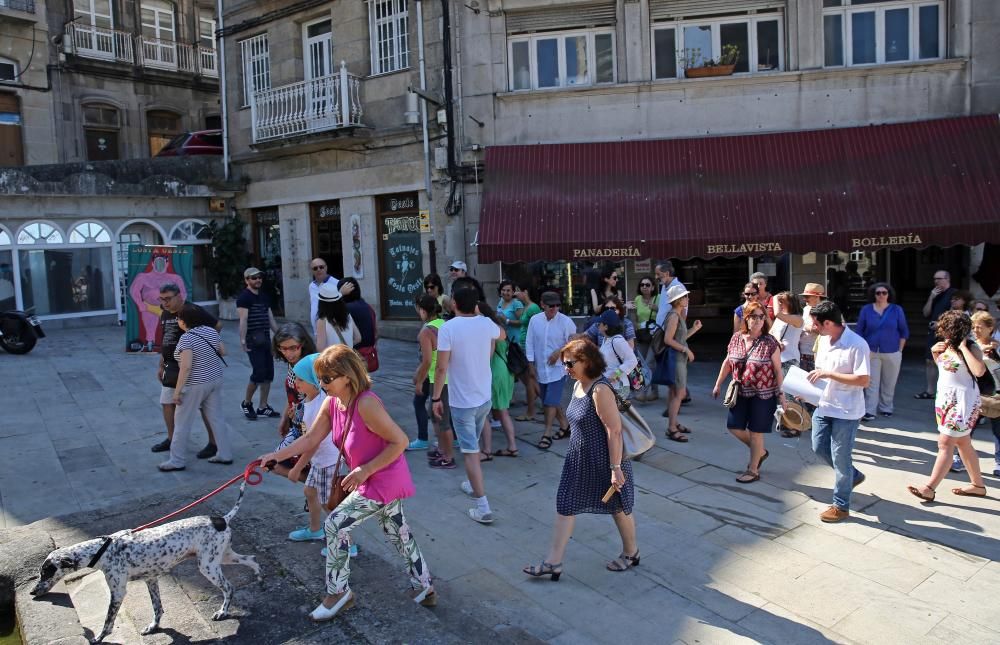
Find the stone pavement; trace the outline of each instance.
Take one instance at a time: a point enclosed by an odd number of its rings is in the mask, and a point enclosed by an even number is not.
[[[725,341],[720,340],[717,351],[703,350],[691,370],[692,405],[683,409],[683,422],[695,430],[688,445],[666,441],[660,404],[641,408],[660,435],[658,446],[635,466],[641,566],[622,575],[605,571],[603,564],[620,550],[614,525],[607,517],[581,516],[566,556],[565,572],[559,584],[525,578],[519,568],[540,561],[548,545],[564,441],[544,453],[532,447],[542,428],[534,423],[518,424],[519,459],[496,459],[484,466],[489,497],[499,519],[491,526],[478,526],[464,515],[471,502],[458,488],[462,471],[430,471],[422,453],[408,454],[418,493],[405,508],[441,590],[441,603],[433,613],[450,632],[472,614],[487,633],[463,633],[457,640],[479,641],[502,633],[560,643],[617,642],[784,642],[975,643],[1000,642],[1000,607],[992,600],[1000,589],[999,500],[958,498],[947,491],[964,480],[955,474],[940,485],[937,503],[921,506],[904,488],[927,478],[936,449],[932,403],[910,397],[921,388],[922,364],[907,361],[897,392],[897,415],[862,427],[855,451],[855,463],[869,478],[856,493],[850,522],[822,525],[817,516],[829,503],[832,472],[813,457],[807,440],[768,436],[770,455],[758,483],[744,487],[733,480],[746,464],[746,451],[724,431],[725,408],[708,397]],[[156,356],[123,354],[120,328],[56,330],[28,356],[0,355],[0,452],[5,458],[0,477],[0,520],[7,529],[72,512],[100,509],[108,532],[131,524],[110,514],[138,498],[209,490],[238,471],[192,459],[186,472],[163,474],[155,469],[161,458],[148,450],[163,434],[155,381]],[[276,443],[276,420],[245,421],[237,409],[250,366],[237,352],[226,373],[226,413],[233,432],[237,464],[245,463]],[[416,362],[416,345],[387,339],[379,345],[384,364],[374,387],[401,426],[413,434],[410,375]],[[352,583],[362,601],[379,579],[402,583],[396,560],[374,523],[358,531],[363,554]],[[285,499],[291,511],[300,504],[301,492],[289,482],[272,476],[250,491],[243,508],[253,517],[254,496],[262,490]],[[322,590],[322,560],[300,564],[316,577],[303,602],[315,602]],[[984,427],[976,440],[984,468],[992,471],[992,437]],[[271,402],[282,402],[281,367],[277,367]],[[219,602],[213,588],[191,590],[209,605]],[[229,347],[237,347],[232,324],[223,333]],[[205,629],[219,637],[233,634],[210,623]],[[202,431],[194,431],[192,453],[205,440]]]

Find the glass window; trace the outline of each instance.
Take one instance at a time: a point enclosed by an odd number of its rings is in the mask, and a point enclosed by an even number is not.
[[[11,250],[0,250],[0,311],[4,311],[16,309],[13,265],[12,261],[13,255]],[[0,230],[0,244],[3,244],[4,237],[7,234]],[[8,235],[6,238],[8,245],[10,239]]]
[[[529,41],[520,41],[512,43],[511,47],[512,75],[511,87],[513,90],[530,89],[531,85],[530,60],[530,56]]]
[[[0,229],[0,246],[9,246],[13,243],[11,241],[11,237],[6,230]]]
[[[587,56],[586,35],[579,35],[564,38],[566,69],[566,85],[589,85],[590,83],[587,66]]]
[[[850,20],[852,32],[851,43],[852,61],[854,65],[876,63],[876,37],[875,12],[857,12],[850,15]]]
[[[596,65],[595,74],[597,83],[613,83],[615,79],[614,52],[614,44],[612,34],[595,34],[595,49]]]
[[[777,20],[763,20],[757,22],[757,71],[770,71],[780,69],[779,55],[780,40],[779,33],[779,25]]]
[[[541,88],[550,87],[555,87],[560,85],[558,56],[558,40],[553,38],[536,40],[537,86]]]
[[[33,222],[22,228],[18,234],[16,242],[20,245],[49,244],[59,244],[63,243],[63,237],[61,232],[52,226],[44,222]]]
[[[939,26],[941,8],[937,5],[927,5],[919,7],[919,59],[942,57]]]
[[[172,41],[176,40],[173,9],[172,5],[161,0],[142,0],[141,9],[142,35],[147,38]]]
[[[407,68],[409,64],[408,51],[408,0],[374,0],[369,3],[369,21],[372,64],[372,74],[380,74],[392,72]]]
[[[70,244],[101,243],[111,243],[111,237],[107,228],[100,224],[95,222],[85,222],[77,225],[70,231],[69,240]]]
[[[713,54],[712,39],[712,30],[711,25],[692,25],[684,27],[683,31],[684,43],[683,42],[685,56],[687,60],[686,67],[702,67],[708,59],[714,58]]]
[[[211,238],[211,230],[203,221],[191,219],[178,223],[170,233],[170,243],[180,245],[191,245],[193,253],[192,283],[193,288],[192,299],[197,302],[212,301],[217,300],[214,285],[209,279],[208,272],[208,264],[212,253]]]
[[[147,131],[150,156],[153,157],[175,139],[182,130],[180,115],[166,111],[149,111],[147,115]]]
[[[654,78],[658,79],[667,78],[675,78],[677,74],[677,58],[676,31],[672,28],[667,29],[654,29]]]
[[[736,47],[739,52],[736,61],[735,73],[742,73],[749,72],[749,36],[748,23],[744,22],[739,23],[723,24],[719,28],[720,36],[720,54],[726,51],[726,48]]]
[[[44,315],[113,310],[114,304],[112,253],[110,246],[89,248],[53,249],[22,249],[18,251],[23,304],[26,309],[34,308],[35,314]]]
[[[255,91],[270,89],[270,74],[268,37],[266,33],[239,42],[242,55],[243,83],[243,107],[249,106],[251,97]]]
[[[910,12],[908,8],[889,9],[885,13],[884,26],[885,58],[886,62],[906,61],[910,59]]]
[[[206,48],[215,50],[216,45],[215,31],[216,29],[216,21],[213,13],[202,10],[199,13],[199,36],[198,41],[200,46]]]
[[[841,14],[824,16],[824,66],[840,66],[844,64],[843,34],[843,17]]]

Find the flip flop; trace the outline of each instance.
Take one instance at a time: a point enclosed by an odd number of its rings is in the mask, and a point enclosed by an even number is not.
[[[569,437],[571,433],[569,428],[560,428],[553,437],[554,440],[559,440],[564,439]]]
[[[765,452],[760,459],[758,463],[758,471],[769,456],[769,451],[765,450]]]
[[[935,491],[931,489],[931,496],[924,495],[920,488],[910,485],[906,488],[911,494],[919,498],[924,501],[929,502],[935,501],[936,495]]]
[[[509,449],[499,449],[493,453],[494,456],[499,457],[507,457],[514,458],[518,457],[518,450],[516,449],[513,450]]]
[[[959,496],[978,497],[986,497],[986,486],[972,486],[973,489],[982,489],[982,493],[968,491],[962,488],[953,488],[951,492],[955,495]]]

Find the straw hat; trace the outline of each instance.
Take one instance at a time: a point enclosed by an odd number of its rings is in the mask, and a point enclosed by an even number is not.
[[[815,283],[807,283],[804,288],[802,293],[798,294],[801,296],[817,296],[823,298],[825,297],[825,289],[821,284]]]
[[[811,416],[801,404],[790,400],[786,400],[780,420],[782,426],[791,430],[806,431],[811,430]]]

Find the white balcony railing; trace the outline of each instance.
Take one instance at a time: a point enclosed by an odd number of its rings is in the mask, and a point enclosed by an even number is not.
[[[83,57],[112,61],[133,63],[135,59],[133,45],[133,36],[127,32],[70,22],[67,26],[65,45],[68,49],[68,53]]]
[[[210,47],[198,46],[198,69],[203,76],[214,77],[218,77],[218,71],[216,50]]]
[[[187,44],[179,43],[174,41],[143,36],[136,36],[136,44],[139,54],[139,65],[149,68],[176,71],[195,72],[193,47]]]
[[[346,63],[342,61],[339,72],[328,76],[254,92],[250,101],[254,143],[305,134],[362,125],[363,107],[360,94],[361,78],[347,72]]]

